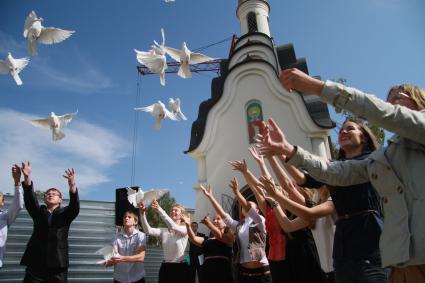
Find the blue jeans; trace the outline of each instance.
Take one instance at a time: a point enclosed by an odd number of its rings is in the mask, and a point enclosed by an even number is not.
[[[388,280],[388,274],[387,270],[383,268],[381,264],[381,260],[379,252],[377,252],[364,259],[357,260],[349,259],[334,259],[335,279],[335,283],[386,283]]]

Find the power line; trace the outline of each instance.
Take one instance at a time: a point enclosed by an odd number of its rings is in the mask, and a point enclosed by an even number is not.
[[[134,182],[135,176],[136,167],[137,147],[138,141],[139,115],[139,111],[134,111],[134,115],[133,134],[133,138],[132,159],[132,164],[131,179],[130,184],[131,186],[135,184]],[[135,107],[139,106],[141,101],[140,86],[140,76],[139,78],[139,82],[137,82],[136,93],[136,102]]]
[[[232,39],[233,37],[234,36],[229,36],[231,37],[228,37],[224,39],[214,43],[209,44],[199,48],[193,50],[193,52],[199,52],[213,46],[223,43]]]

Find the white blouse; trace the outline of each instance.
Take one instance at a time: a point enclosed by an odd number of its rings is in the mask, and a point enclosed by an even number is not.
[[[148,223],[145,214],[141,214],[141,221],[144,232],[149,235],[158,237],[158,235],[161,239],[165,262],[181,262],[185,260],[185,252],[188,241],[187,231],[185,225],[179,225],[173,221],[163,209],[159,207],[158,212],[161,218],[166,224],[168,228],[152,228]]]

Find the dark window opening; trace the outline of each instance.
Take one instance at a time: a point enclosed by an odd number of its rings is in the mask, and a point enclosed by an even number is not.
[[[256,18],[256,14],[253,12],[249,12],[247,18],[248,25],[248,29],[249,33],[256,32],[258,31],[257,21]]]

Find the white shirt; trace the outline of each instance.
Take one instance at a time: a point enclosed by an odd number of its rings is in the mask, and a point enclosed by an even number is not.
[[[248,212],[244,222],[240,227],[238,234],[239,239],[241,247],[240,248],[240,263],[252,262],[252,260],[250,256],[248,248],[249,242],[249,228],[258,225],[259,230],[263,233],[266,233],[265,218],[259,214],[253,207]],[[231,230],[236,231],[237,226],[239,222],[231,218],[229,214],[226,214],[224,221],[225,223]],[[267,256],[264,256],[260,261],[261,263],[268,264]]]
[[[127,235],[124,231],[117,234],[112,244],[115,251],[117,251],[119,255],[128,256],[135,255],[139,250],[141,246],[146,247],[146,235],[135,228],[131,236]],[[128,283],[135,282],[145,277],[145,271],[143,262],[125,262],[121,263],[114,264],[114,272],[113,276],[115,280],[124,283]]]
[[[4,266],[3,265],[3,259],[4,255],[8,231],[8,227],[14,222],[19,212],[23,207],[24,204],[22,191],[21,186],[15,186],[15,193],[11,203],[8,209],[0,209],[0,267]]]
[[[153,228],[148,224],[145,213],[140,216],[141,220],[142,226],[146,234],[153,236],[159,236],[161,239],[165,262],[181,262],[185,260],[185,252],[188,241],[187,231],[185,225],[179,225],[172,220],[167,214],[166,212],[159,208],[158,212],[161,218],[166,224],[168,228]],[[170,233],[169,228],[171,231]]]

